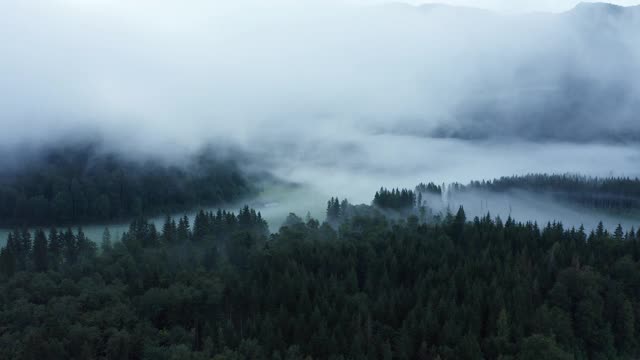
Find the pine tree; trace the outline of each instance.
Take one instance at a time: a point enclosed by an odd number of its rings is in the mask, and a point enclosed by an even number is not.
[[[47,240],[45,233],[41,230],[37,230],[35,234],[35,238],[33,244],[33,262],[35,270],[39,272],[43,272],[47,270],[48,266]]]
[[[632,254],[633,260],[637,262],[640,261],[640,228],[639,230],[636,234],[636,236],[632,237],[632,243],[631,241],[632,250]]]
[[[69,227],[63,235],[64,254],[65,262],[68,264],[73,264],[76,262],[78,254],[78,248],[75,235]]]
[[[22,245],[18,231],[13,232],[8,234],[7,242],[6,247],[13,257],[15,266],[14,267],[15,270],[25,270],[25,261],[23,257]]]
[[[96,253],[96,248],[94,243],[87,238],[81,227],[78,227],[77,231],[76,240],[77,249],[78,255],[84,258],[91,258],[95,257]]]
[[[602,238],[603,237],[605,233],[604,226],[602,222],[603,221],[600,221],[597,226],[596,231],[596,235],[598,238]]]
[[[209,229],[208,218],[202,209],[196,215],[194,220],[193,229],[193,241],[202,241],[205,237]]]
[[[339,221],[341,213],[340,208],[340,202],[338,198],[333,198],[333,197],[328,201],[327,206],[327,217],[326,215],[327,222],[332,223],[330,224],[335,224]]]
[[[624,232],[622,228],[621,224],[618,224],[615,230],[614,234],[614,238],[617,240],[622,240],[624,236]]]
[[[16,259],[10,247],[6,246],[0,250],[0,271],[8,277],[12,277],[16,270]]]
[[[451,235],[454,241],[461,241],[464,228],[466,221],[466,216],[464,210],[462,206],[460,206],[455,216],[452,220],[452,231]]]
[[[165,243],[171,244],[176,242],[176,225],[174,220],[168,215],[167,214],[163,227],[162,234],[162,238]]]
[[[103,232],[101,245],[101,249],[103,253],[107,253],[111,251],[112,247],[111,234],[107,226],[104,230]]]
[[[627,354],[631,354],[638,344],[637,343],[635,324],[636,323],[633,306],[629,300],[625,299],[622,304],[621,308],[617,312],[617,317],[615,322],[617,339],[623,352]]]
[[[51,228],[49,232],[48,242],[48,251],[50,258],[49,265],[56,270],[61,261],[63,244],[62,243],[61,235],[63,234],[58,233],[57,228]]]
[[[190,236],[190,228],[189,221],[186,215],[180,219],[178,224],[177,231],[177,238],[178,242],[183,243],[189,240]]]
[[[30,260],[32,248],[31,234],[27,228],[21,228],[23,229],[19,232],[16,231],[16,238],[19,239],[19,247],[20,251],[18,252],[19,256],[20,264],[21,269],[26,270],[30,269]]]
[[[32,248],[32,241],[31,234],[28,230],[27,228],[23,228],[21,232],[22,251],[23,251],[25,255],[27,255],[31,252]]]

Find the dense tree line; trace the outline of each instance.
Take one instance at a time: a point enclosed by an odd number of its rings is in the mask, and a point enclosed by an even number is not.
[[[549,195],[558,200],[585,207],[620,212],[635,212],[640,211],[640,179],[625,177],[608,177],[602,178],[568,174],[562,175],[536,174],[505,177],[487,181],[472,181],[466,185],[456,183],[449,185],[449,194],[453,195],[457,192],[480,190],[495,192],[505,192],[515,190],[520,190]]]
[[[341,201],[338,197],[332,197],[327,203],[326,217],[326,221],[330,224],[334,226],[347,219],[352,211],[353,208],[346,198]]]
[[[544,226],[486,217],[467,220],[463,208],[434,224],[425,224],[414,216],[395,222],[374,211],[363,217],[349,205],[335,226],[307,217],[306,221],[292,214],[278,233],[270,235],[260,214],[246,207],[237,214],[220,211],[213,213],[200,212],[193,221],[168,218],[160,230],[143,219],[135,220],[120,241],[112,241],[107,230],[99,248],[79,231],[14,231],[0,257],[0,358],[23,359],[509,359],[620,359],[640,357],[640,239],[634,230],[609,232],[600,225],[591,233],[554,223]]]
[[[219,159],[209,152],[204,152],[190,159],[185,166],[173,166],[159,160],[138,161],[128,160],[121,156],[99,152],[95,144],[52,149],[48,150],[41,158],[24,167],[0,174],[0,226],[42,225],[93,222],[100,222],[146,215],[157,214],[200,205],[211,205],[236,199],[251,192],[250,182],[242,175],[233,162]]]
[[[416,196],[413,190],[395,188],[390,190],[383,187],[374,194],[373,205],[383,209],[403,210],[407,209],[411,209],[416,206]]]
[[[428,184],[421,183],[417,186],[416,187],[416,192],[419,193],[424,193],[434,195],[438,195],[438,196],[442,195],[443,191],[444,183],[441,187],[441,185],[437,185],[432,182],[426,183]]]

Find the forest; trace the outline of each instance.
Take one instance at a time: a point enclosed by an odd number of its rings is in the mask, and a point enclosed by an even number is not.
[[[375,359],[633,359],[640,355],[640,233],[620,227],[610,233],[600,225],[593,231],[565,227],[560,223],[539,224],[487,217],[467,219],[463,207],[438,219],[421,219],[413,213],[401,219],[388,217],[378,208],[332,198],[327,206],[327,222],[291,214],[277,233],[269,234],[261,214],[245,206],[236,214],[223,211],[198,213],[194,219],[168,217],[160,230],[142,217],[133,221],[122,239],[112,239],[107,229],[98,244],[86,238],[81,229],[15,230],[0,253],[0,356],[5,359]],[[408,195],[393,191],[399,202]]]
[[[615,213],[638,213],[640,209],[640,179],[625,177],[606,177],[602,178],[571,174],[527,174],[529,175],[503,177],[492,180],[472,181],[468,184],[452,183],[446,188],[448,197],[460,192],[479,191],[485,191],[497,193],[502,193],[512,191],[525,191],[550,196],[554,199],[571,205],[575,205],[585,208],[602,210]],[[422,184],[417,187],[417,191],[436,193],[442,193],[443,188],[431,183],[427,185]]]
[[[390,190],[383,187],[375,193],[372,204],[380,208],[400,210],[405,209],[413,209],[416,205],[417,198],[413,191],[406,189],[392,189]]]
[[[211,151],[204,151],[190,158],[185,165],[178,166],[159,160],[134,161],[119,155],[101,152],[96,144],[88,143],[74,146],[52,147],[39,154],[39,158],[20,168],[0,173],[0,226],[11,227],[15,226],[75,224],[93,222],[104,223],[118,219],[130,219],[134,217],[157,215],[171,211],[188,209],[198,206],[214,205],[235,200],[252,192],[252,182],[241,172],[233,161],[219,159]]]
[[[0,1],[0,307],[0,360],[640,360],[640,0],[605,0],[613,3],[578,3],[585,0],[220,0],[208,1],[98,0]]]

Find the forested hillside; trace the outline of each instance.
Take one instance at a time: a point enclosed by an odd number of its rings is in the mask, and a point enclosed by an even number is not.
[[[171,165],[158,160],[136,161],[115,154],[99,152],[95,144],[81,145],[47,149],[36,159],[30,160],[28,165],[0,173],[0,226],[14,226],[106,222],[111,220],[153,215],[198,206],[213,205],[239,198],[251,192],[251,184],[232,161],[218,159],[213,153],[204,152],[189,159],[184,166]]]
[[[617,213],[635,213],[640,212],[640,179],[625,177],[608,177],[602,178],[577,175],[537,174],[528,174],[530,175],[504,177],[487,181],[473,181],[465,185],[457,183],[450,184],[447,189],[449,197],[461,192],[478,191],[487,191],[497,193],[503,193],[511,191],[524,191],[551,196],[556,200],[586,208],[604,210]],[[418,186],[418,190],[426,192],[426,185]],[[431,186],[431,190],[439,190]]]
[[[560,224],[539,225],[486,217],[467,220],[463,209],[437,223],[425,224],[414,216],[394,222],[372,211],[370,216],[357,216],[347,201],[331,200],[328,209],[335,226],[291,215],[281,231],[270,236],[260,214],[246,207],[237,214],[200,212],[195,219],[168,219],[160,231],[144,220],[135,220],[120,242],[106,232],[100,248],[77,230],[14,232],[1,254],[0,297],[0,359],[454,359],[628,359],[640,357],[640,238],[632,229],[609,233],[601,227],[589,234],[580,229],[566,229]]]

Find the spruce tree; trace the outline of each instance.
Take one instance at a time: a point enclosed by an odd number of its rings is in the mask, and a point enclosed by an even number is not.
[[[66,264],[73,264],[76,262],[78,254],[78,248],[76,238],[71,229],[69,227],[63,235],[64,257]]]
[[[39,272],[43,272],[47,270],[48,266],[47,238],[43,230],[37,230],[35,234],[33,245],[33,252],[32,250],[33,258],[33,262],[35,270]]]
[[[112,245],[111,234],[107,226],[104,230],[103,232],[101,245],[101,249],[103,253],[106,253],[112,250]]]

